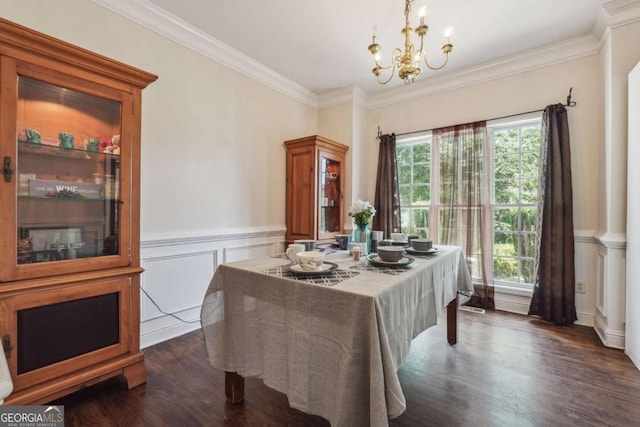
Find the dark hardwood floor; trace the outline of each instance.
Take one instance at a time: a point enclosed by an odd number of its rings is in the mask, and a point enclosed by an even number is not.
[[[460,312],[460,341],[454,346],[447,345],[444,322],[428,330],[414,340],[411,351],[399,374],[407,402],[407,412],[389,422],[392,427],[433,426],[640,426],[640,373],[622,351],[604,347],[592,329],[585,327],[557,327],[529,317],[497,312],[482,314]],[[148,383],[127,392],[122,379],[112,379],[77,392],[56,402],[65,405],[66,426],[325,426],[328,421],[289,408],[286,396],[268,388],[258,379],[246,379],[246,401],[239,405],[226,404],[224,396],[224,373],[209,366],[201,330],[145,349]]]

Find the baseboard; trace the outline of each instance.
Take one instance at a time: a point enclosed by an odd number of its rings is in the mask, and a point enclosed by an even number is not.
[[[140,345],[142,349],[172,339],[201,328],[200,322],[188,323],[184,323],[173,319],[174,321],[170,323],[165,322],[163,326],[152,328],[151,329],[149,324],[155,322],[151,321],[142,323],[141,328]]]
[[[529,310],[530,302],[530,298],[523,297],[505,294],[501,294],[497,292],[494,295],[495,309],[497,310],[509,312],[518,314],[527,315]]]
[[[504,294],[496,292],[494,298],[496,310],[504,311],[524,315],[528,315],[530,304],[530,297],[517,296],[517,295]],[[594,327],[594,322],[595,316],[593,313],[577,312],[577,321],[574,323],[581,326]]]
[[[605,346],[625,350],[625,336],[624,332],[620,331],[616,331],[609,329],[601,317],[595,315],[594,324],[594,328],[597,334]]]
[[[626,349],[625,352],[630,359],[639,370],[640,370],[640,354],[634,351]]]
[[[583,326],[594,327],[595,321],[595,316],[593,313],[577,312],[577,318],[578,318],[575,324]]]

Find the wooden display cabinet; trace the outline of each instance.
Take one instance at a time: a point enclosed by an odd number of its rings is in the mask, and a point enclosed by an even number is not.
[[[141,91],[158,77],[7,21],[0,18],[0,159],[2,163],[0,232],[0,333],[13,384],[13,393],[4,400],[7,405],[41,404],[113,376],[124,375],[129,388],[145,383],[144,357],[139,347],[139,277],[142,271],[139,258],[139,202]]]
[[[319,241],[334,241],[335,235],[343,233],[344,213],[344,185],[345,157],[348,146],[321,136],[316,135],[283,142],[287,148],[286,160],[286,242],[291,243],[297,239],[309,239]]]

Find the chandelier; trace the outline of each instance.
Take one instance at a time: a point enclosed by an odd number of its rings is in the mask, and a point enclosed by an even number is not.
[[[376,41],[376,27],[374,27],[372,44],[368,45],[368,49],[374,57],[375,66],[372,70],[379,84],[386,84],[393,78],[396,68],[398,69],[398,76],[403,80],[405,84],[415,84],[421,72],[420,64],[422,60],[429,69],[436,70],[442,69],[448,62],[449,54],[452,50],[453,46],[450,41],[451,31],[450,26],[445,32],[445,42],[441,49],[445,55],[445,59],[443,64],[437,67],[430,65],[423,49],[424,43],[424,38],[429,28],[424,22],[426,11],[424,5],[419,11],[420,25],[414,30],[420,41],[420,47],[416,52],[411,37],[412,29],[409,23],[409,15],[411,10],[411,6],[416,0],[405,0],[405,25],[401,32],[404,36],[404,52],[399,48],[393,49],[391,64],[385,67],[380,64],[380,46]],[[384,70],[391,69],[391,73],[387,80],[381,80],[380,77]]]

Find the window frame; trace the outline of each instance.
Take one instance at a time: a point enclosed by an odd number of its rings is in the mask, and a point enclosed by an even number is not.
[[[495,258],[494,250],[495,228],[495,214],[496,208],[505,208],[507,204],[495,204],[495,145],[494,134],[498,131],[515,127],[523,128],[533,125],[541,126],[542,118],[542,112],[538,111],[514,116],[487,121],[487,135],[483,163],[488,166],[489,171],[483,174],[483,186],[487,191],[483,191],[486,200],[482,203],[483,209],[488,207],[491,217],[491,260],[492,278]],[[428,144],[430,148],[430,202],[427,207],[429,214],[429,220],[428,237],[437,243],[439,234],[439,213],[440,197],[439,192],[440,158],[438,148],[433,145],[432,132],[429,130],[396,137],[396,151],[403,146],[414,145],[422,142]],[[413,210],[417,208],[422,209],[426,207],[422,205],[417,206],[413,204],[413,158],[411,164],[411,173],[412,179],[409,205],[400,204],[401,214],[401,231],[413,234]],[[518,259],[518,282],[493,279],[493,283],[498,286],[508,288],[514,288],[531,291],[533,284],[522,282],[521,258],[528,258],[517,255],[513,258]],[[520,209],[524,206],[528,209],[533,208],[538,209],[538,203],[532,204],[522,204],[522,194],[519,190],[518,201],[515,205]],[[405,225],[402,219],[402,212],[405,208],[409,210],[409,224]],[[518,223],[519,230],[521,218],[519,214]],[[520,149],[522,145],[522,140],[518,141]],[[519,181],[523,178],[519,176]]]
[[[534,125],[541,126],[542,118],[542,112],[533,112],[516,116],[494,120],[487,122],[487,146],[486,155],[489,157],[490,173],[486,174],[485,180],[489,180],[488,184],[490,191],[491,237],[492,266],[496,259],[495,248],[495,215],[496,209],[507,209],[516,206],[519,211],[522,207],[538,209],[538,200],[536,203],[522,204],[522,192],[519,191],[518,198],[518,202],[515,204],[496,203],[495,196],[495,140],[494,136],[497,131],[518,127],[520,129]],[[499,258],[509,258],[518,260],[517,274],[518,282],[509,281],[496,279],[494,274],[492,274],[494,284],[507,287],[531,290],[534,284],[530,283],[522,282],[523,276],[521,266],[521,260],[526,259],[535,263],[535,257],[522,257],[519,253],[514,256],[502,256]],[[521,217],[519,214],[518,219],[518,229],[521,229]],[[522,145],[521,138],[519,144],[519,149]],[[522,181],[522,175],[517,178]],[[519,152],[521,158],[521,149]]]
[[[413,225],[413,211],[416,209],[427,209],[429,217],[427,233],[427,238],[432,238],[432,230],[434,226],[434,199],[439,196],[438,186],[433,187],[434,177],[439,176],[439,166],[434,164],[434,152],[432,142],[432,132],[430,130],[413,133],[404,137],[398,137],[396,140],[396,153],[401,146],[412,146],[424,142],[428,143],[430,152],[430,167],[429,182],[430,192],[429,203],[427,206],[423,205],[413,205],[413,176],[414,166],[413,157],[411,160],[411,185],[410,202],[408,206],[400,204],[400,231],[409,234],[416,234],[420,235],[420,233],[411,232]],[[409,224],[406,230],[402,220],[402,209],[409,209]],[[399,192],[401,185],[398,181]],[[399,193],[399,201],[401,200]],[[437,220],[435,225],[437,226]]]

